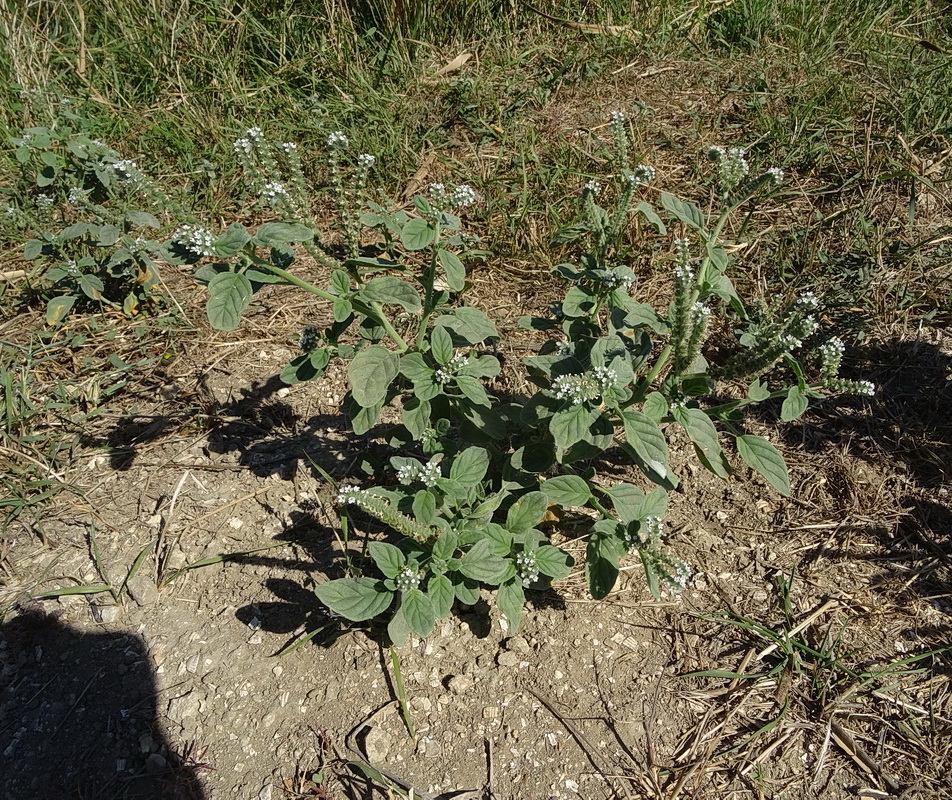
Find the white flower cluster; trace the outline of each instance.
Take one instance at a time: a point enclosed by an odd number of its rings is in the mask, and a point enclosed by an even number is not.
[[[453,356],[445,366],[436,370],[434,377],[435,381],[441,385],[445,385],[451,381],[458,371],[469,363],[469,354],[460,353]]]
[[[686,264],[690,257],[690,240],[686,237],[683,237],[674,239],[673,246],[674,253],[678,263]]]
[[[285,198],[289,195],[284,185],[278,182],[270,182],[265,185],[261,193],[261,197],[267,204],[272,205],[279,198]]]
[[[434,202],[441,208],[465,208],[475,203],[477,199],[476,192],[468,185],[464,184],[456,186],[452,191],[448,191],[443,183],[432,183],[429,188],[429,192]]]
[[[556,398],[569,400],[573,405],[578,405],[596,398],[614,386],[618,376],[613,369],[597,366],[589,373],[558,376],[552,383]]]
[[[79,277],[81,274],[81,270],[75,260],[70,259],[66,262],[65,269],[66,273],[71,277]]]
[[[615,110],[610,113],[610,124],[616,125],[623,124],[627,119],[626,115],[623,111],[619,110]]]
[[[367,153],[361,153],[357,158],[358,166],[364,170],[368,170],[375,164],[376,160],[375,156]]]
[[[253,142],[247,137],[240,137],[233,141],[234,152],[239,155],[250,156],[253,149]]]
[[[666,571],[665,577],[668,587],[675,593],[682,591],[687,585],[692,575],[692,571],[689,565],[684,562],[677,559],[671,559],[670,566],[674,568]]]
[[[794,304],[806,310],[814,310],[818,308],[819,302],[814,292],[808,291],[798,297]]]
[[[663,534],[664,527],[663,522],[660,517],[649,515],[643,519],[637,533],[633,533],[627,530],[624,536],[624,540],[629,549],[635,547],[655,545],[659,542]]]
[[[602,190],[601,184],[596,180],[593,179],[586,182],[583,188],[583,194],[588,193],[594,196],[596,196],[600,194]]]
[[[34,197],[34,202],[37,207],[43,209],[52,207],[55,202],[53,197],[45,193],[39,193]]]
[[[359,505],[362,497],[365,493],[364,490],[354,486],[342,486],[339,490],[336,501],[339,505]]]
[[[258,126],[253,126],[247,130],[245,136],[252,142],[264,142],[264,135],[262,129]]]
[[[194,255],[199,257],[214,255],[214,245],[215,237],[208,229],[185,224],[179,227],[172,236],[172,241]]]
[[[279,145],[281,149],[285,154],[290,155],[296,152],[298,148],[297,144],[293,142],[284,142]]]
[[[605,286],[612,289],[622,288],[626,289],[631,286],[635,279],[633,275],[624,275],[613,271],[601,276],[598,280]]]
[[[691,309],[692,319],[695,323],[709,319],[712,314],[712,309],[699,301],[694,303]]]
[[[70,205],[75,207],[80,205],[86,201],[86,193],[81,187],[70,187],[68,194],[68,202]]]
[[[136,162],[128,159],[120,159],[109,166],[116,178],[122,181],[133,181],[136,179],[138,170]]]
[[[633,170],[627,170],[623,172],[622,178],[625,183],[636,185],[641,184],[646,184],[652,182],[656,177],[656,169],[650,165],[639,165]]]
[[[766,174],[770,176],[770,180],[776,185],[779,185],[783,182],[784,174],[783,170],[777,167],[772,167],[766,170]]]
[[[417,588],[421,580],[421,574],[411,566],[407,565],[400,570],[395,579],[396,590],[405,593]]]
[[[802,340],[793,334],[788,334],[779,339],[786,349],[793,350],[802,346]]]
[[[713,146],[707,149],[708,158],[717,164],[720,182],[725,190],[733,190],[749,173],[749,166],[745,158],[744,151],[740,148],[725,148],[718,146]]]
[[[315,326],[307,325],[302,329],[298,344],[299,348],[305,352],[310,352],[315,348],[318,342],[318,330]]]
[[[397,478],[402,485],[409,485],[416,481],[423,483],[427,488],[431,488],[436,485],[437,480],[441,477],[441,473],[439,464],[435,462],[431,462],[424,465],[412,464],[408,464],[399,468],[397,472]]]
[[[824,373],[834,375],[838,370],[845,351],[845,345],[842,340],[837,337],[833,337],[820,345],[819,349]]]
[[[538,580],[539,574],[535,553],[529,552],[518,553],[515,560],[517,575],[525,588]]]
[[[348,147],[349,139],[342,131],[338,130],[331,133],[327,138],[326,143],[328,148],[332,149]]]
[[[676,282],[680,284],[686,284],[690,282],[693,276],[693,272],[690,266],[685,263],[676,263],[673,271]]]

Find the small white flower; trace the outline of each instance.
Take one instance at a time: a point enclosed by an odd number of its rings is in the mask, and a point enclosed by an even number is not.
[[[364,493],[359,487],[351,486],[342,486],[339,491],[336,500],[338,504],[342,505],[359,504],[361,498]]]
[[[673,271],[676,282],[680,284],[687,284],[693,277],[693,271],[689,265],[685,263],[676,263]]]
[[[252,153],[253,147],[252,141],[246,137],[238,137],[233,143],[233,147],[236,154],[249,156]]]
[[[111,168],[116,178],[121,181],[134,181],[137,176],[138,168],[136,162],[128,159],[120,159],[112,164]]]
[[[215,236],[207,229],[186,224],[179,227],[172,236],[171,240],[193,255],[200,257],[214,255],[214,247]]]
[[[54,198],[45,193],[39,193],[34,197],[34,202],[37,207],[43,209],[53,206],[55,202]]]
[[[357,159],[358,164],[362,169],[369,170],[375,164],[376,160],[375,156],[367,153],[361,153]]]
[[[646,184],[652,182],[656,177],[656,170],[652,165],[638,165],[633,171],[626,172],[622,177],[626,182],[636,184]]]
[[[594,196],[596,196],[600,194],[602,190],[602,186],[597,180],[591,179],[584,185],[583,189],[583,193],[589,193]]]
[[[84,190],[78,187],[70,187],[68,195],[68,200],[69,204],[75,207],[80,205],[86,200],[86,194]]]
[[[339,130],[331,133],[327,138],[327,147],[332,149],[348,147],[349,142],[348,137],[341,131]]]
[[[419,572],[412,567],[408,565],[400,570],[395,579],[396,590],[405,593],[418,588],[422,577]]]
[[[262,129],[257,126],[253,126],[246,131],[245,136],[252,142],[259,142],[264,140],[264,135]]]
[[[455,208],[462,208],[467,207],[475,203],[477,199],[476,192],[468,185],[464,184],[456,187],[450,194],[447,199],[450,207]]]
[[[288,193],[283,184],[276,182],[270,182],[263,187],[261,194],[262,199],[267,203],[273,205],[278,198],[286,198]]]
[[[626,115],[623,111],[619,110],[613,110],[610,114],[610,120],[611,124],[615,125],[619,125],[624,123],[627,119]]]
[[[856,381],[855,392],[858,394],[869,396],[873,396],[876,390],[874,383],[867,381]]]
[[[297,151],[298,147],[296,143],[292,142],[283,142],[280,146],[285,154],[290,155]]]
[[[71,259],[66,262],[65,269],[68,275],[72,277],[80,277],[81,271],[76,261]]]
[[[780,185],[784,178],[784,174],[783,170],[777,167],[771,167],[765,173],[770,176],[771,181],[776,185]]]
[[[538,580],[539,574],[535,553],[528,552],[518,553],[515,559],[517,576],[524,587],[527,587]]]

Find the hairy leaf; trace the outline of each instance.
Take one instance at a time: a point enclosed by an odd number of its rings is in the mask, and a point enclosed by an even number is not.
[[[399,371],[400,359],[398,355],[379,345],[371,345],[358,353],[348,366],[347,373],[354,399],[361,407],[371,407],[383,402],[387,395],[387,390]]]
[[[406,563],[406,559],[403,553],[396,547],[390,544],[383,542],[370,542],[367,547],[369,554],[383,574],[388,578],[395,578],[396,576]]]
[[[742,435],[737,437],[738,452],[747,465],[764,477],[772,487],[782,495],[789,496],[790,492],[789,476],[785,462],[779,451],[768,441],[762,437],[751,435]]]
[[[228,331],[236,329],[240,323],[241,315],[250,303],[253,292],[253,288],[249,279],[243,273],[223,272],[215,275],[208,283],[209,296],[206,311],[209,322],[215,330]]]
[[[565,506],[584,506],[592,497],[591,490],[586,481],[576,475],[562,475],[544,481],[541,486],[542,491],[550,502]]]
[[[314,591],[319,600],[334,612],[354,622],[364,621],[382,613],[391,605],[393,597],[380,580],[369,578],[343,578],[330,581],[316,587]]]

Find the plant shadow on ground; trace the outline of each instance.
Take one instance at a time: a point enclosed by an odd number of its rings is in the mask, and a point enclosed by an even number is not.
[[[932,603],[940,612],[951,613],[946,599],[952,580],[952,514],[947,506],[952,474],[952,357],[931,343],[896,339],[865,350],[854,366],[857,378],[870,378],[878,389],[872,399],[836,398],[814,407],[803,420],[780,428],[789,447],[807,454],[808,462],[820,456],[826,456],[824,512],[836,515],[846,528],[878,540],[880,548],[874,552],[861,548],[847,550],[829,542],[802,553],[806,562],[821,556],[838,560],[873,560],[883,567],[875,582],[882,587],[901,585],[893,601],[901,604],[917,597]],[[944,641],[952,637],[952,617],[948,625],[931,632]],[[917,628],[918,638],[926,635],[922,628]]]
[[[0,797],[78,797],[107,800],[202,800],[205,796],[196,773],[204,767],[197,744],[184,754],[173,753],[156,715],[158,698],[150,656],[144,641],[131,633],[86,633],[69,626],[32,605],[20,608],[20,614],[0,626],[0,662],[4,686],[0,694],[0,752],[5,765],[0,771]]]
[[[303,422],[290,406],[275,396],[286,384],[276,375],[241,390],[241,396],[230,403],[218,406],[208,428],[207,452],[222,455],[238,453],[238,464],[257,477],[279,476],[291,482],[300,471],[317,473],[316,466],[337,481],[364,482],[368,477],[368,465],[378,475],[389,468],[391,449],[383,441],[390,426],[380,423],[363,436],[353,434],[345,415],[317,414]],[[236,618],[268,632],[291,635],[283,648],[289,647],[299,637],[314,633],[312,642],[326,647],[355,626],[330,616],[306,584],[286,579],[267,579],[265,586],[276,598],[274,602],[254,603],[237,609]],[[319,513],[333,524],[323,507],[332,500],[326,496],[320,499],[309,498],[301,510],[292,512],[290,523],[274,539],[295,545],[308,555],[306,560],[277,558],[267,555],[237,555],[230,562],[300,571],[318,571],[333,577],[339,573],[341,553],[335,550],[336,531],[318,519]],[[124,417],[106,437],[113,468],[126,471],[136,463],[140,448],[169,434],[183,423],[182,418],[169,415],[141,416]],[[490,634],[489,606],[483,601],[470,608],[457,606],[456,615],[478,639]],[[386,527],[369,515],[352,508],[350,516],[359,523],[361,535],[352,540],[348,550],[353,557],[366,534],[385,532]],[[564,601],[552,589],[528,592],[525,600],[528,607],[565,609]],[[386,640],[385,625],[370,625],[369,634],[380,641]],[[499,398],[506,403],[513,397],[503,394]]]

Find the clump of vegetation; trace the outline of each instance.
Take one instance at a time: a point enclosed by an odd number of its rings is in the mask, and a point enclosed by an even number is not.
[[[838,378],[842,345],[830,340],[817,350],[817,299],[809,293],[751,315],[729,278],[731,261],[721,235],[732,214],[767,195],[784,177],[775,167],[753,175],[740,149],[710,149],[724,208],[710,219],[694,204],[662,191],[659,209],[639,195],[656,174],[650,165],[631,163],[627,116],[613,113],[613,175],[611,188],[591,179],[581,190],[582,221],[561,231],[557,240],[589,243],[576,264],[560,264],[552,272],[568,286],[549,317],[523,318],[523,326],[549,335],[538,354],[522,361],[535,393],[523,398],[496,397],[487,381],[500,373],[501,363],[486,347],[501,336],[486,313],[466,303],[468,238],[459,214],[479,199],[470,187],[435,184],[414,202],[414,215],[364,203],[372,156],[358,155],[346,179],[342,165],[348,141],[341,131],[329,135],[325,151],[343,244],[342,252],[321,240],[309,215],[310,202],[295,145],[275,145],[254,127],[234,145],[260,196],[283,219],[250,232],[239,222],[205,244],[221,260],[200,267],[197,275],[209,288],[208,319],[218,329],[234,329],[256,290],[271,283],[304,289],[326,305],[334,322],[322,330],[308,326],[299,342],[304,352],[281,373],[288,384],[320,377],[333,359],[345,360],[350,387],[343,406],[357,435],[368,434],[389,406],[402,421],[386,431],[393,457],[370,488],[342,487],[337,499],[345,511],[354,506],[384,523],[398,538],[393,542],[372,542],[368,550],[381,576],[345,577],[319,586],[316,594],[332,611],[357,622],[388,614],[390,640],[401,644],[411,632],[425,637],[455,603],[476,604],[481,587],[494,587],[499,607],[516,629],[528,588],[541,588],[569,574],[571,557],[550,542],[540,526],[550,507],[587,508],[596,513],[588,532],[585,567],[592,596],[602,598],[614,588],[621,562],[630,554],[641,559],[652,593],[684,588],[691,569],[664,549],[663,524],[668,494],[680,482],[668,463],[667,427],[684,429],[703,467],[725,480],[733,469],[721,440],[727,435],[740,459],[785,495],[791,490],[783,457],[767,439],[743,431],[743,407],[783,396],[783,419],[802,415],[809,398],[832,392],[873,393],[872,385]],[[655,242],[668,242],[673,299],[664,313],[637,299],[638,277],[619,257],[620,237],[632,212],[650,224]],[[613,448],[625,454],[658,488],[648,493],[629,483],[607,485],[596,477],[600,455]],[[314,285],[293,274],[295,241],[331,270],[328,285]],[[705,348],[713,318],[724,318],[739,334],[732,347]],[[711,403],[725,385],[744,394],[734,401]],[[365,228],[379,237],[364,256],[360,246]],[[787,381],[773,367],[787,365]]]

